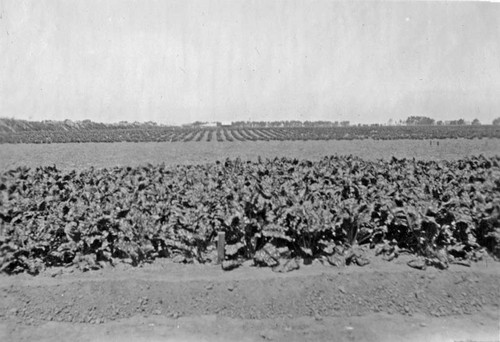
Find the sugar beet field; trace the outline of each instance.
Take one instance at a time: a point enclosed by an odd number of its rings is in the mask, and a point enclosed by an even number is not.
[[[34,144],[0,144],[0,340],[15,340],[14,334],[45,340],[75,339],[105,340],[114,332],[124,333],[132,340],[146,340],[143,327],[163,329],[165,338],[175,331],[198,335],[207,317],[214,317],[194,340],[202,340],[209,334],[216,340],[239,329],[224,319],[245,327],[240,334],[259,340],[294,341],[290,336],[301,336],[300,340],[371,340],[378,334],[386,341],[387,327],[378,322],[392,321],[391,335],[405,336],[391,340],[406,340],[410,321],[415,328],[411,334],[426,336],[438,330],[454,330],[454,340],[493,340],[498,331],[500,234],[500,139],[402,140],[252,141],[208,141]],[[445,326],[452,315],[457,328]],[[255,322],[268,322],[256,329]],[[356,317],[362,319],[358,325],[351,320]],[[243,337],[234,335],[229,340],[239,340]],[[353,331],[361,338],[350,338]],[[348,332],[338,326],[350,326]]]
[[[252,260],[257,265],[277,267],[281,270],[293,270],[297,259],[325,259],[333,265],[353,263],[363,266],[369,262],[355,247],[359,244],[379,248],[379,252],[394,259],[401,249],[425,259],[415,259],[413,266],[424,267],[430,264],[445,269],[450,262],[462,263],[478,259],[483,250],[498,255],[500,236],[500,192],[499,139],[433,140],[270,142],[156,143],[5,145],[0,149],[3,171],[0,175],[1,209],[0,272],[16,273],[25,271],[36,274],[48,266],[75,266],[84,270],[118,262],[139,264],[163,257],[184,262],[212,262],[217,232],[227,233],[226,268],[238,267],[244,260]]]

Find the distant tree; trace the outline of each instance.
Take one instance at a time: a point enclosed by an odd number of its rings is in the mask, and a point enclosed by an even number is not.
[[[350,124],[350,122],[348,121],[341,121],[340,124],[342,127],[348,127]]]
[[[493,126],[494,125],[498,125],[496,126],[500,125],[500,117],[498,117],[496,118],[492,121]]]
[[[466,123],[464,119],[460,119],[458,120],[451,120],[449,123],[449,125],[465,125]]]
[[[475,126],[480,125],[481,125],[480,121],[476,118],[472,121],[471,125],[477,125]]]
[[[441,120],[440,120],[436,122],[436,125],[440,125],[438,126],[444,125],[444,122]]]
[[[420,116],[411,116],[406,119],[406,125],[434,125],[435,121],[434,119],[428,117]]]

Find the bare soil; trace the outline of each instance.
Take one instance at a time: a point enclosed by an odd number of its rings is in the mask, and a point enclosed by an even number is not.
[[[368,139],[364,140],[295,141],[196,142],[100,143],[28,144],[0,144],[0,170],[4,171],[21,166],[34,167],[56,165],[58,169],[65,170],[127,166],[133,167],[150,163],[154,165],[164,163],[169,166],[180,164],[204,164],[226,159],[239,157],[243,160],[255,160],[259,157],[266,158],[285,157],[312,160],[317,160],[328,155],[354,155],[369,160],[397,158],[414,158],[422,160],[453,160],[481,154],[487,157],[498,155],[500,148],[500,139],[470,139],[414,140],[375,140]]]
[[[26,275],[0,276],[0,341],[49,341],[62,340],[83,341],[304,341],[466,341],[498,341],[500,316],[500,263],[488,259],[468,267],[453,265],[447,270],[429,268],[423,272],[406,266],[411,257],[402,255],[391,263],[373,256],[369,265],[363,267],[353,266],[339,268],[321,264],[301,265],[301,269],[287,273],[274,273],[271,269],[254,267],[248,264],[227,273],[216,265],[185,265],[163,260],[138,268],[122,265],[118,267],[83,273],[70,268],[51,269],[36,277]]]

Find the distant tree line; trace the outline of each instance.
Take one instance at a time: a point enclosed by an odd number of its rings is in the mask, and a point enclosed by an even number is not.
[[[136,122],[130,123],[126,121],[121,121],[117,123],[98,123],[90,120],[76,121],[68,120],[60,121],[50,120],[34,121],[22,120],[11,118],[0,118],[0,132],[21,132],[44,131],[77,131],[127,129],[150,129],[169,126],[159,125],[155,122]]]
[[[33,121],[21,120],[10,118],[0,118],[0,132],[47,131],[67,131],[102,130],[125,129],[155,129],[163,127],[180,127],[163,125],[151,121],[142,123],[138,122],[130,123],[126,121],[121,121],[117,123],[97,123],[90,120],[76,121],[67,120],[61,121],[43,120],[45,121]],[[219,122],[206,122],[198,121],[188,124],[182,125],[182,127],[190,128],[213,127],[256,128],[275,128],[282,127],[286,128],[295,127],[345,127],[354,126],[348,121],[312,121],[283,120],[279,121],[236,121],[223,123]],[[441,120],[437,121],[429,117],[423,116],[411,116],[404,120],[395,121],[390,119],[387,124],[357,124],[356,127],[377,127],[397,125],[416,126],[448,125],[450,126],[481,125],[481,122],[476,118],[472,122],[468,122],[463,119],[444,121]],[[500,125],[500,116],[492,121],[492,125]]]
[[[345,127],[350,126],[350,121],[337,121],[333,122],[329,121],[303,121],[292,120],[290,121],[240,121],[232,122],[232,127],[253,127],[257,128],[274,127]]]
[[[407,125],[446,125],[455,126],[472,125],[477,126],[482,124],[476,117],[472,122],[468,122],[463,119],[444,121],[441,120],[437,121],[431,118],[423,116],[411,116],[406,119],[403,123]],[[492,120],[492,125],[500,125],[500,117]]]

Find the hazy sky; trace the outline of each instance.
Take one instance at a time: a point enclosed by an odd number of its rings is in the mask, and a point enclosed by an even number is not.
[[[157,1],[101,0],[31,0],[0,0],[0,116],[37,120],[89,119],[102,122],[131,121],[155,121],[163,123],[183,123],[195,121],[276,120],[347,120],[364,123],[403,119],[410,115],[424,115],[444,120],[461,118],[489,123],[500,114],[500,4],[480,2],[364,2],[237,0],[214,1],[172,0]]]

